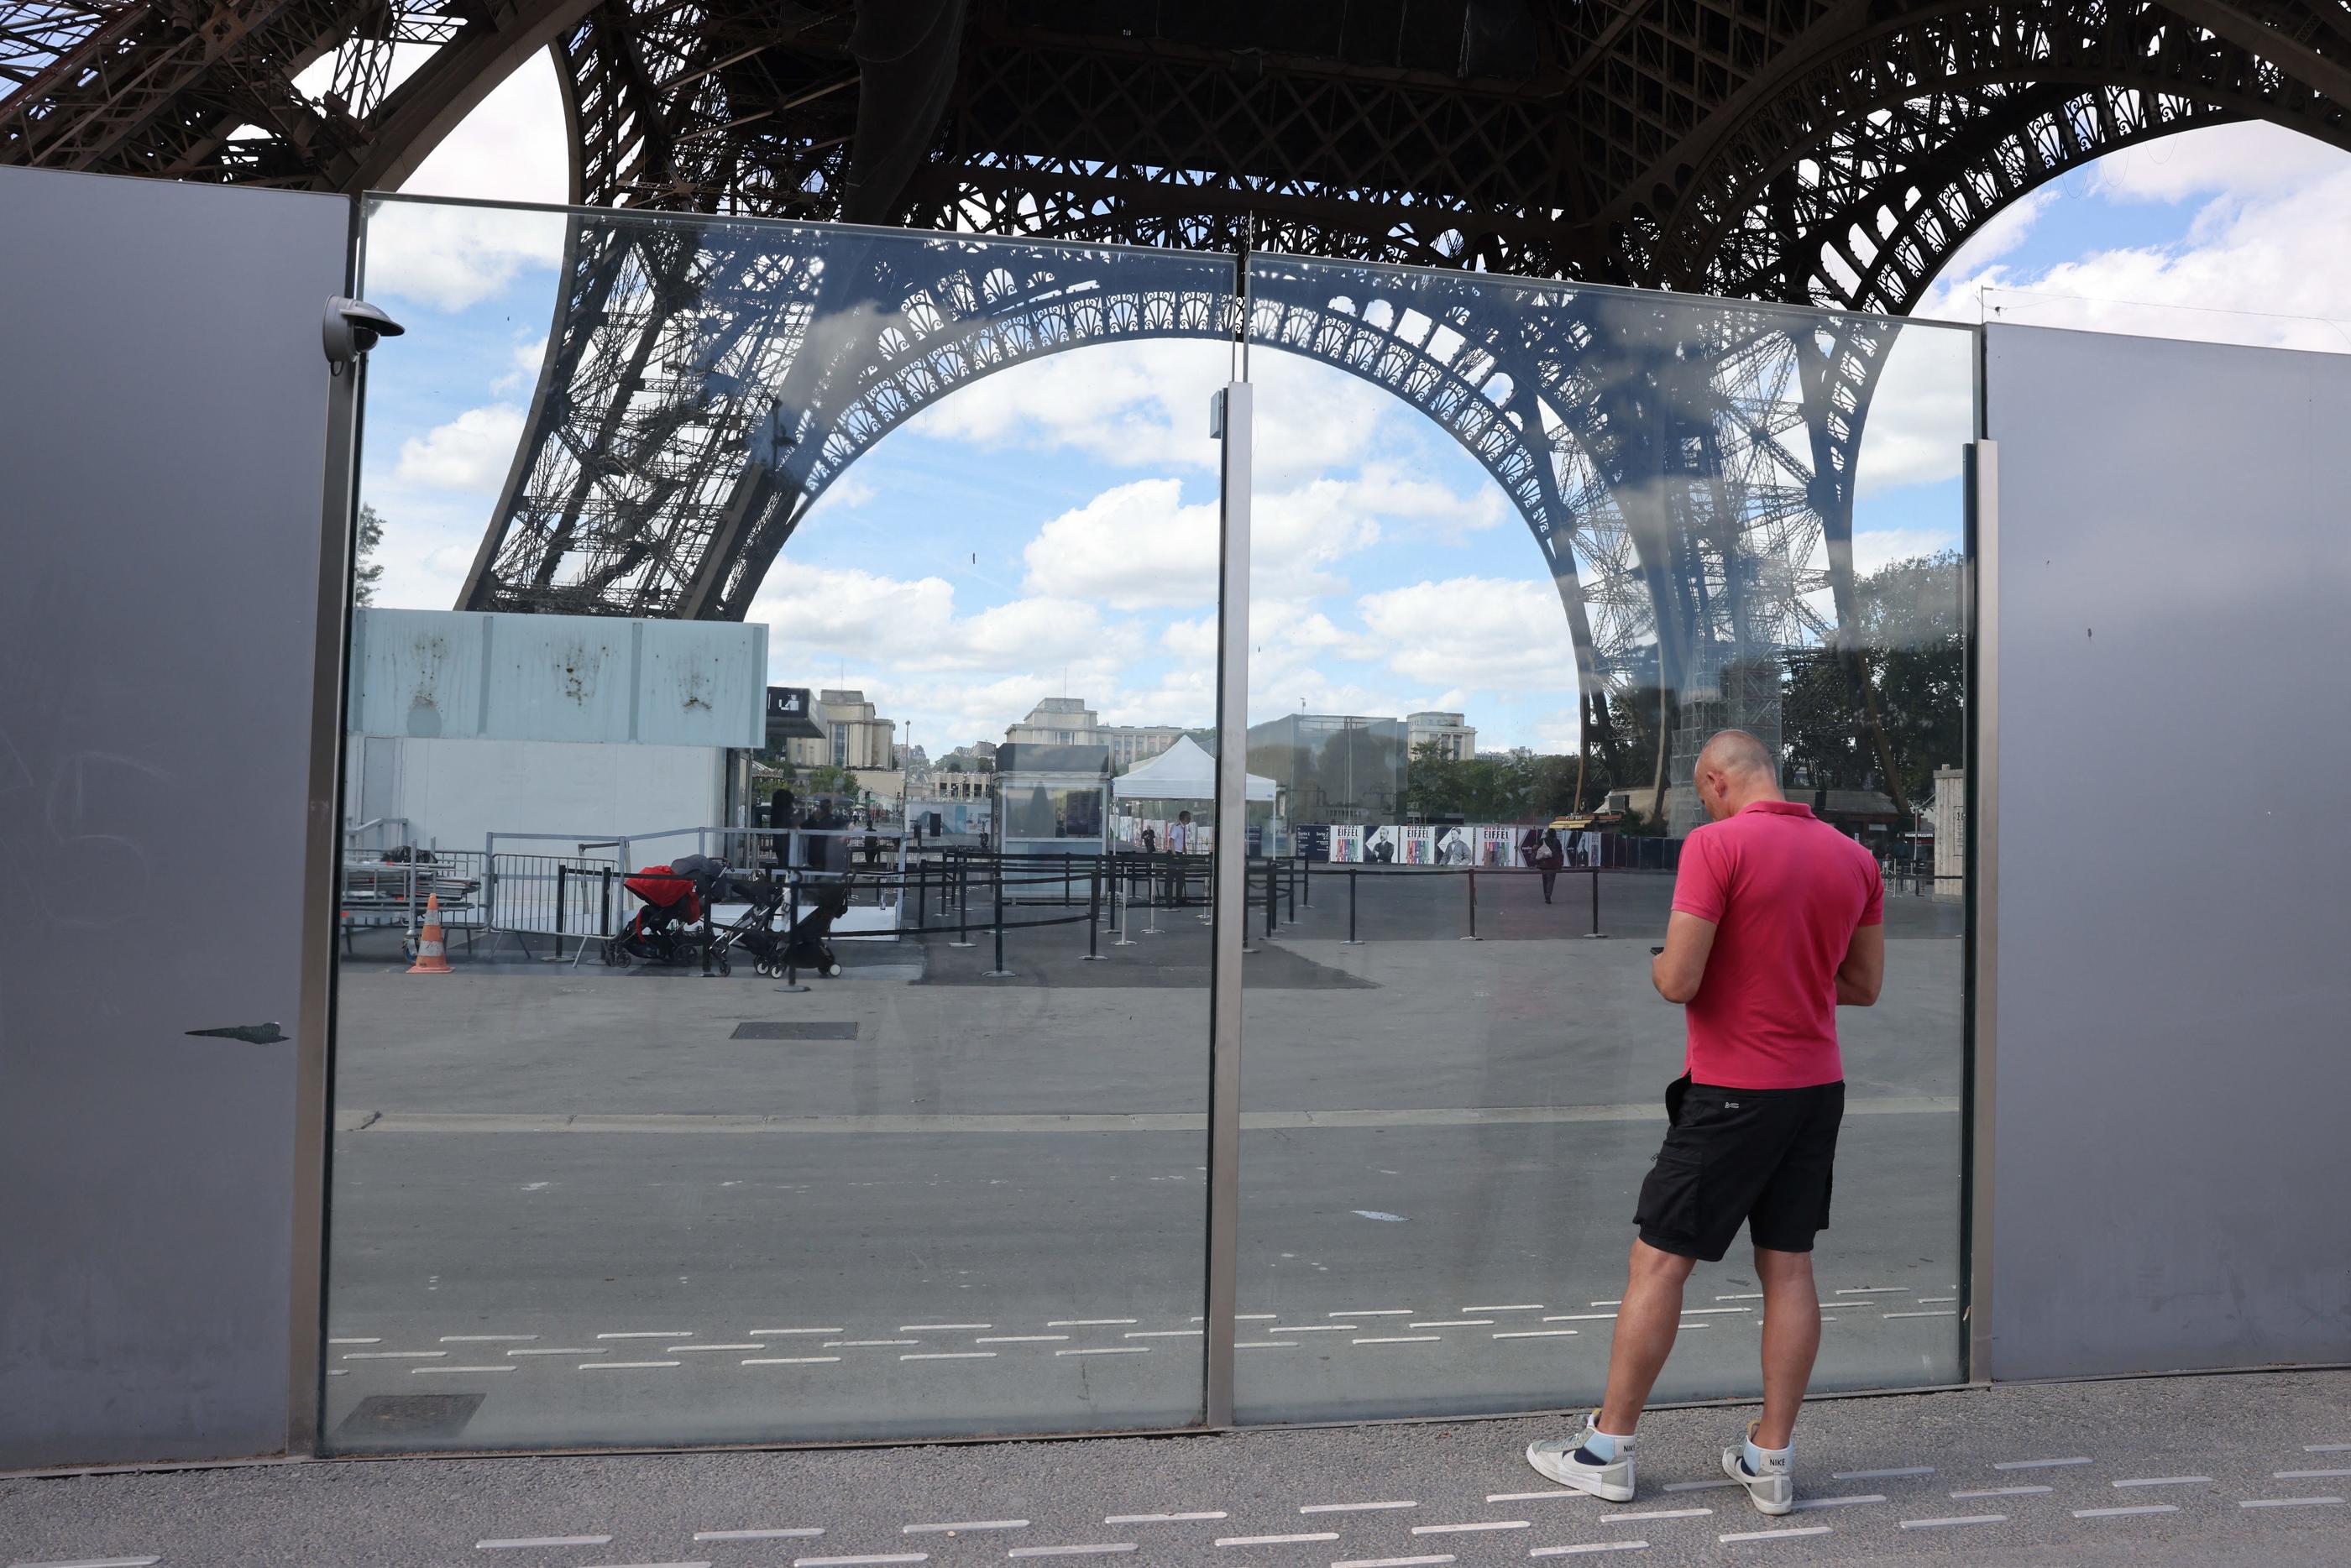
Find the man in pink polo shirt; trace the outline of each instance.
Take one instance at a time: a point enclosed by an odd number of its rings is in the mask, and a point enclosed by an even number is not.
[[[1819,1306],[1810,1260],[1815,1232],[1826,1227],[1844,1086],[1834,1010],[1876,1002],[1885,964],[1882,880],[1868,852],[1782,795],[1770,751],[1745,732],[1723,731],[1710,739],[1695,763],[1695,789],[1710,820],[1684,843],[1666,942],[1651,966],[1658,994],[1687,1008],[1686,1075],[1667,1091],[1669,1132],[1640,1191],[1627,1282],[1617,1316],[1605,1399],[1578,1437],[1531,1443],[1528,1461],[1548,1479],[1614,1502],[1634,1498],[1633,1438],[1644,1405],[1675,1344],[1686,1282],[1697,1261],[1720,1262],[1742,1224],[1749,1229],[1765,1304],[1762,1330],[1763,1413],[1723,1455],[1723,1468],[1764,1514],[1786,1514],[1792,1508],[1792,1434],[1820,1341]]]

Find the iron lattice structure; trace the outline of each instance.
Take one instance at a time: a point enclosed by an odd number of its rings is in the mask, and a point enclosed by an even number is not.
[[[1858,313],[1798,323],[1764,308],[1694,320],[1567,283],[1613,283],[1857,312],[1906,313],[1956,248],[2010,202],[2091,158],[2181,129],[2261,118],[2351,148],[2351,10],[2338,0],[23,0],[0,13],[0,162],[348,192],[394,186],[500,77],[534,50],[552,50],[567,103],[577,202],[710,219],[684,224],[574,219],[550,342],[525,435],[465,594],[467,607],[738,618],[798,520],[845,462],[930,400],[1023,357],[1134,337],[1251,335],[1384,384],[1443,425],[1503,484],[1547,553],[1575,635],[1587,702],[1677,691],[1719,721],[1747,719],[1754,656],[1850,621],[1852,469],[1890,328]],[[1207,250],[1520,275],[1531,294],[1367,268],[1354,277],[1261,261],[1245,303]],[[1033,243],[984,254],[967,241],[919,245],[723,222],[733,215],[875,223]],[[1160,257],[1047,243],[1156,246]]]

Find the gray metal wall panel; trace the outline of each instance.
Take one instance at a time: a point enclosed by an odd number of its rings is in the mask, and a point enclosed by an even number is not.
[[[2024,1377],[2343,1359],[2351,1342],[2351,1205],[2344,1202],[2351,996],[2343,883],[2351,865],[2351,734],[2342,722],[2351,625],[2351,358],[1994,326],[1988,337],[1988,431],[2000,446],[2000,875],[1991,1374]]]
[[[278,1450],[287,1440],[296,1044],[191,1038],[186,1030],[298,1018],[306,794],[327,381],[318,327],[325,298],[342,289],[349,209],[341,199],[0,169],[0,900],[14,926],[0,961],[0,1467],[244,1455]]]

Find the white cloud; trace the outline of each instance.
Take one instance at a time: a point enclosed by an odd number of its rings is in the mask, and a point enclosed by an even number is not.
[[[1986,265],[2014,251],[2027,240],[2034,225],[2059,196],[2058,187],[2044,186],[2028,193],[2000,211],[1968,240],[1963,249],[1977,265]]]
[[[2176,202],[2196,195],[2224,194],[2240,197],[2294,189],[2342,169],[2345,153],[2303,133],[2259,120],[2183,132],[2109,154],[2092,166],[2092,184],[2095,192],[2112,201]]]
[[[1120,465],[1214,468],[1218,444],[1207,434],[1210,393],[1229,378],[1222,345],[1162,341],[1095,346],[1046,355],[993,374],[940,400],[908,422],[907,428],[935,439],[968,442],[990,448],[1071,449]]]
[[[453,315],[506,292],[528,269],[551,272],[561,261],[566,221],[562,214],[547,212],[391,202],[371,207],[365,234],[365,286],[370,297],[399,300]],[[526,318],[544,319],[553,307],[553,278],[523,308]]]
[[[1974,337],[1945,328],[1921,327],[1904,328],[1896,336],[1873,391],[1855,471],[1856,493],[1864,498],[1906,486],[1941,483],[1957,478],[1961,471],[1963,445],[1973,436]]]
[[[1183,504],[1180,481],[1151,478],[1115,487],[1048,522],[1023,552],[1028,569],[1023,587],[1027,593],[1079,600],[1105,600],[1122,610],[1157,605],[1196,605],[1215,600],[1219,561],[1218,509],[1214,504]]]
[[[404,193],[562,205],[569,200],[569,154],[559,86],[548,51],[535,51],[493,90],[443,140],[401,187]]]
[[[491,389],[503,394],[535,386],[543,367],[548,342],[548,335],[542,334],[535,339],[516,344],[512,355],[512,369],[491,381]]]
[[[958,614],[955,586],[944,577],[893,578],[865,570],[806,565],[786,558],[776,563],[752,608],[751,618],[769,622],[778,656],[807,659],[818,653],[840,655],[907,671],[988,671],[1125,662],[1141,647],[1144,635],[1128,622],[1107,623],[1096,605],[1050,597],[1022,597],[967,615]]]
[[[1395,672],[1444,690],[1468,681],[1479,690],[1575,690],[1577,674],[1569,626],[1556,588],[1545,582],[1463,576],[1366,596],[1357,602],[1364,621]]]
[[[2007,266],[1970,244],[1962,248],[1919,306],[1919,313],[1966,320],[1991,319],[2163,337],[2340,351],[2351,350],[2351,265],[2346,265],[2341,235],[2351,231],[2351,157],[2288,131],[2243,125],[2187,132],[2098,163],[2094,188],[2105,199],[2176,201],[2201,193],[2211,197],[2178,243],[2095,251],[2039,269]]]
[[[455,421],[433,429],[426,435],[403,441],[393,477],[397,483],[440,490],[493,493],[504,483],[524,431],[524,410],[512,405],[499,404],[466,410]]]
[[[1853,537],[1855,577],[1865,577],[1895,561],[1928,556],[1959,548],[1962,542],[1957,533],[1911,528],[1892,528],[1875,530],[1856,530]],[[1816,554],[1822,568],[1825,567],[1825,547]]]

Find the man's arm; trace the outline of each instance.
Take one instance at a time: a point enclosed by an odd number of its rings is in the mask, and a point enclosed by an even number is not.
[[[1880,922],[1855,927],[1845,955],[1835,975],[1837,1005],[1865,1007],[1873,1006],[1881,992],[1886,954],[1884,927]]]
[[[1670,1003],[1687,1003],[1699,991],[1718,928],[1716,923],[1678,909],[1670,914],[1664,951],[1652,959],[1652,980],[1658,993]]]

